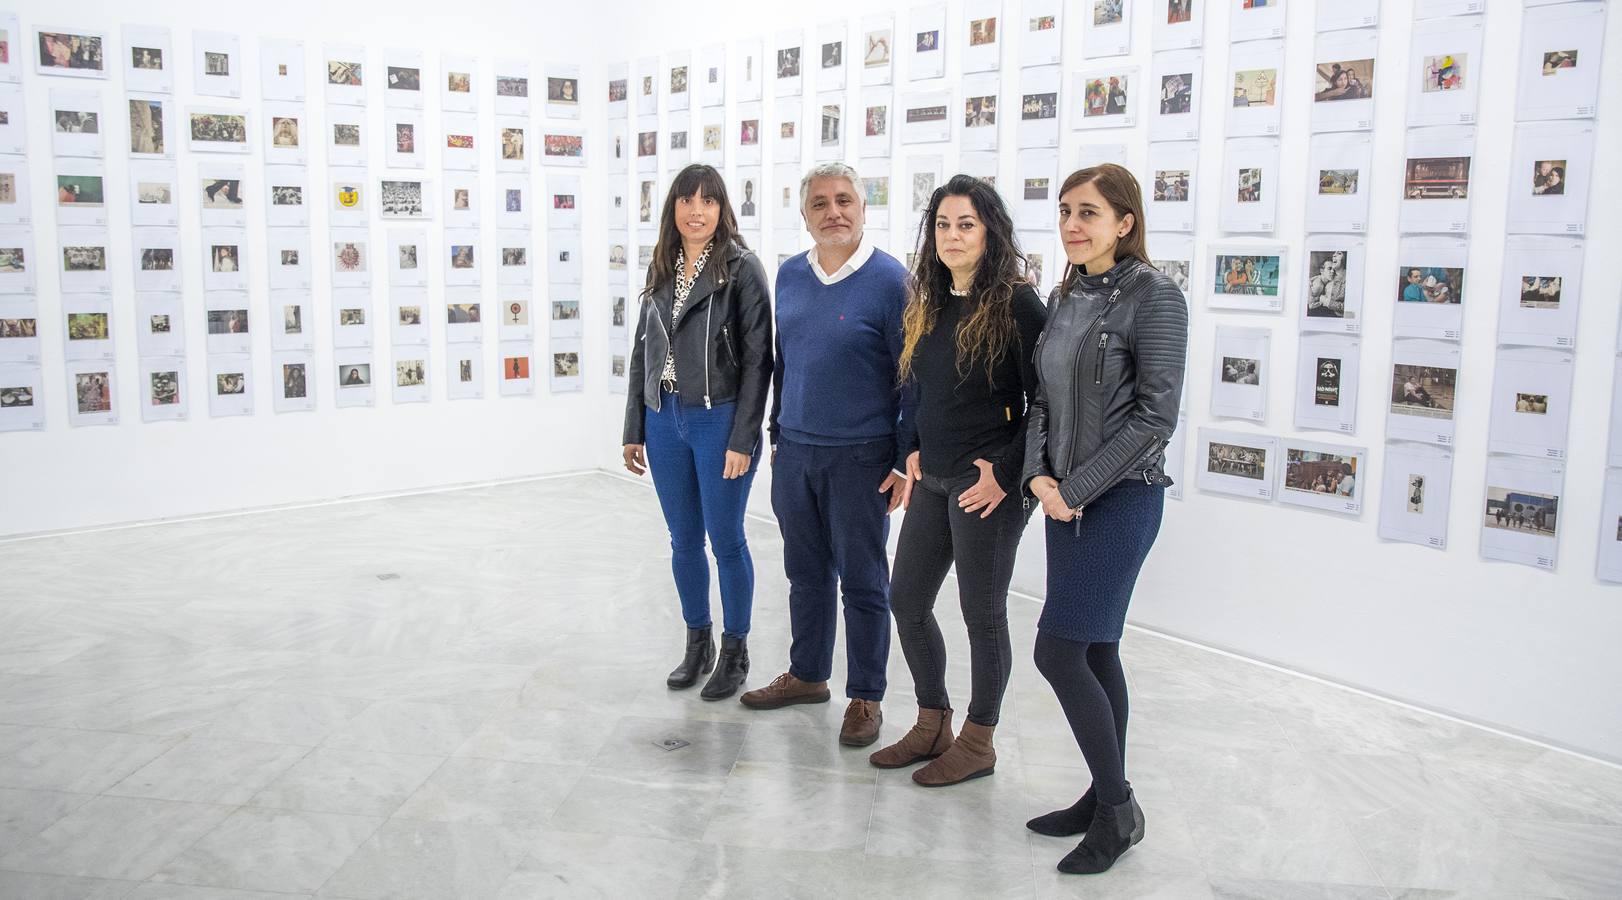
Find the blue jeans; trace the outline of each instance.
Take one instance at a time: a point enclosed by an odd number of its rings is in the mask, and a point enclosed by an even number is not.
[[[750,631],[754,578],[753,564],[745,538],[744,516],[747,500],[759,459],[759,446],[744,476],[730,480],[723,478],[725,455],[733,423],[735,403],[718,404],[711,408],[683,406],[676,395],[665,393],[660,410],[646,409],[645,446],[649,468],[671,537],[672,568],[684,619],[688,628],[710,628],[712,623],[709,601],[709,565],[704,552],[707,532],[719,574],[724,634],[741,637]]]

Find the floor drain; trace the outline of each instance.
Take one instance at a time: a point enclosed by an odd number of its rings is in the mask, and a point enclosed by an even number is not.
[[[399,580],[401,576],[396,573],[383,573],[377,575],[376,578],[381,581]]]
[[[670,738],[670,739],[655,741],[655,745],[668,752],[682,749],[690,745],[689,742],[681,739]]]

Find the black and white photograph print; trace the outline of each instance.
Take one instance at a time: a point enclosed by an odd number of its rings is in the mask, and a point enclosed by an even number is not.
[[[426,381],[424,360],[417,359],[396,361],[396,386],[401,387],[416,387],[424,385]]]
[[[1186,170],[1157,170],[1154,174],[1152,199],[1157,202],[1185,202],[1189,200],[1190,171]]]
[[[571,351],[567,352],[557,352],[553,354],[553,376],[559,378],[579,377],[580,373],[578,352]]]
[[[1258,360],[1239,357],[1224,356],[1221,371],[1221,379],[1223,383],[1246,385],[1259,385],[1259,373],[1260,365]]]
[[[383,179],[380,186],[381,215],[385,218],[410,218],[424,216],[424,187],[422,181],[412,180],[397,180]]]
[[[1162,76],[1160,100],[1160,113],[1164,115],[1189,113],[1192,109],[1193,85],[1193,73],[1175,73]]]
[[[174,267],[174,248],[153,248],[149,247],[141,249],[141,271],[172,271]]]
[[[216,394],[221,396],[240,395],[245,394],[246,382],[245,373],[236,372],[234,373],[218,373],[215,377]]]
[[[246,116],[237,114],[197,113],[190,113],[190,127],[191,139],[195,142],[245,146],[247,142]]]
[[[1394,364],[1390,400],[1391,410],[1400,414],[1441,419],[1452,419],[1458,370],[1449,368],[1401,364]]]
[[[843,41],[824,42],[821,46],[821,68],[826,69],[834,69],[843,65]]]
[[[1021,120],[1040,120],[1056,118],[1058,109],[1057,92],[1040,92],[1026,95],[1022,98],[1021,111]]]
[[[1458,157],[1411,158],[1406,161],[1404,195],[1409,200],[1454,199],[1464,199],[1468,197],[1469,177],[1471,165],[1471,157]]]
[[[204,68],[203,72],[205,76],[224,77],[229,77],[231,73],[231,65],[229,53],[204,50],[203,57]]]
[[[338,380],[340,389],[344,388],[363,387],[371,385],[371,377],[370,364],[352,364],[338,366]]]
[[[271,202],[273,206],[303,206],[303,189],[301,185],[271,185]]]
[[[1556,535],[1559,500],[1556,496],[1495,486],[1488,486],[1484,515],[1484,524],[1488,527],[1507,530],[1528,532],[1552,537]]]
[[[421,77],[420,69],[415,67],[387,66],[386,71],[386,88],[390,90],[411,91],[420,91],[421,87],[420,81]]]
[[[1342,360],[1338,358],[1324,357],[1316,357],[1315,369],[1314,405],[1338,407],[1340,405]]]
[[[149,377],[150,387],[151,404],[155,406],[178,405],[180,398],[180,383],[179,372],[175,370],[151,372]]]
[[[56,110],[54,115],[55,129],[58,133],[71,134],[96,134],[100,133],[98,112],[90,111]]]
[[[302,306],[298,304],[283,304],[283,334],[299,334],[303,333],[302,324]]]
[[[291,116],[273,116],[271,120],[272,138],[272,146],[279,148],[296,148],[300,146],[299,133],[299,118]]]
[[[418,268],[418,247],[414,244],[402,244],[397,247],[398,252],[397,267],[402,270],[414,270]]]
[[[1232,476],[1260,481],[1265,480],[1266,475],[1267,449],[1213,441],[1209,445],[1206,471],[1212,474]]]
[[[1523,308],[1534,309],[1556,309],[1560,306],[1562,277],[1558,276],[1534,276],[1520,277],[1519,305]]]
[[[307,376],[306,363],[288,363],[282,365],[282,376],[283,398],[288,399],[301,399],[307,397]]]
[[[1419,514],[1424,513],[1426,485],[1426,480],[1424,475],[1416,473],[1410,473],[1407,478],[1406,505],[1406,510],[1411,513]]]
[[[334,146],[355,147],[360,147],[360,125],[352,123],[333,123],[333,142]]]
[[[449,303],[447,307],[447,324],[475,324],[481,321],[479,303]]]
[[[524,77],[512,76],[498,76],[496,80],[496,94],[498,98],[528,98],[528,79]]]
[[[1344,318],[1346,313],[1346,295],[1347,279],[1345,250],[1314,250],[1309,252],[1309,270],[1312,274],[1308,280],[1307,317]]]
[[[338,313],[340,327],[364,326],[366,322],[365,309],[360,307],[354,308],[339,308]]]
[[[130,50],[131,54],[131,66],[136,69],[150,71],[161,71],[163,67],[163,50],[159,48],[149,48],[132,46]]]
[[[238,245],[230,244],[210,245],[210,270],[215,273],[232,273],[240,271],[240,253]]]
[[[239,210],[243,208],[243,201],[241,193],[241,183],[239,179],[219,179],[203,178],[201,184],[202,208],[206,210]]]
[[[25,386],[0,386],[0,409],[31,407],[34,405],[34,392],[32,388]]]
[[[231,309],[229,310],[208,310],[207,315],[207,330],[209,334],[247,334],[249,330],[248,310],[244,309]]]
[[[800,47],[790,47],[777,50],[777,78],[782,79],[797,77],[801,75],[800,56]]]
[[[106,248],[102,246],[64,246],[62,250],[63,256],[63,271],[68,272],[89,272],[106,270]]]
[[[1539,415],[1544,415],[1548,414],[1549,399],[1547,394],[1540,394],[1516,392],[1515,409],[1517,413]]]

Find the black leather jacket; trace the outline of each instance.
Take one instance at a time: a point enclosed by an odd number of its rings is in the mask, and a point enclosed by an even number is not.
[[[1031,479],[1042,474],[1055,478],[1067,507],[1082,508],[1125,478],[1140,477],[1151,483],[1171,484],[1163,469],[1163,450],[1176,428],[1187,353],[1188,315],[1184,295],[1168,277],[1146,263],[1129,256],[1101,275],[1078,275],[1066,293],[1056,289],[1050,304],[1048,323],[1036,346],[1037,395],[1028,413],[1026,460],[1021,484],[1028,493]]]
[[[685,407],[737,402],[728,449],[751,456],[759,445],[767,392],[773,374],[773,320],[764,268],[754,253],[735,244],[714,250],[673,324],[674,283],[669,283],[643,299],[629,359],[629,384],[622,444],[644,444],[646,409],[661,406],[661,379],[667,354],[674,342],[678,396]]]

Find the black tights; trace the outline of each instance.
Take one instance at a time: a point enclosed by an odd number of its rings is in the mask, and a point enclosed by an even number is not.
[[[1054,690],[1091,773],[1096,797],[1100,803],[1114,805],[1125,803],[1128,798],[1124,767],[1128,710],[1127,684],[1119,656],[1119,642],[1082,642],[1055,637],[1039,630],[1035,646],[1035,664]]]

